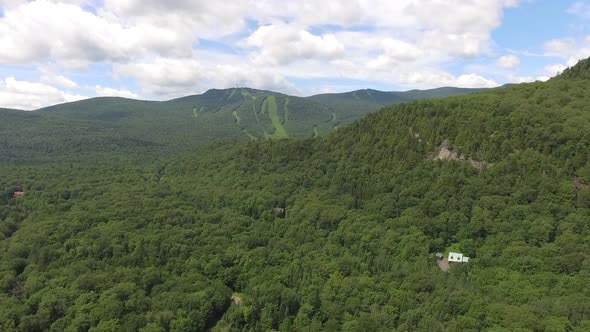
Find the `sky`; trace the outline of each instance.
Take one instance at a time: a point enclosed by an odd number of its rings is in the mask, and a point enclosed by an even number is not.
[[[341,92],[369,88],[390,91],[433,88],[444,86],[469,87],[492,87],[504,84],[546,80],[579,60],[590,56],[590,1],[538,0],[260,0],[203,1],[199,0],[33,0],[0,0],[0,107],[31,110],[55,104],[99,96],[117,96],[140,99],[161,100],[202,93],[211,88],[250,87],[303,96],[329,92]]]

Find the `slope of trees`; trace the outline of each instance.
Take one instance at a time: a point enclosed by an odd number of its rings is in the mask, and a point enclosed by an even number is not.
[[[590,59],[581,59],[577,65],[567,68],[556,79],[590,79]]]
[[[590,85],[584,80],[555,80],[545,83],[525,84],[464,96],[392,106],[320,139],[261,140],[242,145],[218,145],[205,152],[184,154],[163,161],[127,159],[106,154],[104,159],[0,168],[0,330],[5,331],[308,331],[480,331],[586,331],[590,329],[590,199]],[[468,264],[452,266],[447,274],[436,267],[434,252],[456,249],[473,258]],[[433,160],[444,141],[462,160]],[[21,198],[11,196],[17,189],[26,192]],[[278,216],[274,208],[285,208],[285,217]]]
[[[98,155],[103,159],[106,152],[145,157],[147,153],[152,158],[165,158],[220,142],[232,142],[285,137],[309,137],[326,134],[335,128],[352,122],[369,112],[375,111],[386,103],[397,103],[408,100],[469,93],[478,90],[450,88],[398,93],[406,97],[373,100],[361,95],[362,103],[351,103],[346,93],[319,100],[285,95],[280,93],[246,88],[235,88],[222,90],[212,89],[203,94],[190,96],[163,102],[137,100],[115,97],[101,97],[57,105],[31,112],[0,109],[0,163],[10,164],[39,163],[81,155],[85,158]],[[375,94],[380,93],[389,96],[393,94],[373,90]]]

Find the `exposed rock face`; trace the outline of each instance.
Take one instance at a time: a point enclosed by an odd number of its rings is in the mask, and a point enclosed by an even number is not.
[[[464,160],[464,157],[461,155],[460,157],[455,151],[449,150],[446,146],[442,146],[435,159],[436,160]]]
[[[234,295],[231,296],[231,300],[233,304],[237,305],[241,305],[242,301],[242,298],[239,296],[234,294]]]
[[[580,177],[576,177],[574,180],[574,184],[577,190],[584,190],[588,189],[588,185],[583,184],[581,181]]]
[[[440,146],[433,151],[431,158],[433,160],[464,160],[465,158],[461,155],[460,155],[453,149],[448,140],[446,140],[442,142]]]
[[[479,170],[483,170],[483,169],[488,167],[492,165],[493,164],[483,161],[479,161],[471,159],[469,159],[470,164],[475,168]]]
[[[283,218],[285,218],[285,208],[276,207],[275,209],[274,207],[275,216],[282,219]]]
[[[430,159],[435,160],[467,160],[475,169],[481,170],[487,167],[491,166],[491,164],[484,161],[480,161],[472,159],[471,158],[467,159],[464,156],[457,153],[448,140],[444,140],[441,144],[431,155]]]

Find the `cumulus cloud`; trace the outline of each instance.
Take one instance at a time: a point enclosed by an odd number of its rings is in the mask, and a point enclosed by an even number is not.
[[[406,85],[413,86],[420,85],[418,86],[431,87],[450,86],[459,87],[484,88],[498,87],[498,83],[475,74],[466,74],[456,77],[446,72],[426,71],[415,71],[413,72],[403,73],[400,78],[401,83]]]
[[[517,0],[448,1],[434,0],[357,0],[345,1],[298,0],[290,1],[268,0],[260,1],[244,0],[213,2],[202,0],[106,0],[102,1],[80,0],[0,0],[4,13],[0,20],[0,65],[54,66],[56,73],[41,72],[38,84],[68,91],[86,91],[58,69],[83,73],[96,64],[113,70],[100,75],[134,79],[141,88],[141,95],[150,98],[169,98],[191,93],[197,93],[213,87],[224,88],[239,84],[297,94],[302,92],[288,79],[297,78],[349,79],[412,87],[430,87],[444,85],[471,86],[493,86],[496,82],[471,71],[464,75],[451,74],[440,69],[449,63],[492,54],[493,43],[491,34],[501,23],[504,8],[519,5]],[[91,82],[89,93],[137,97],[133,91],[109,89]],[[232,51],[217,49],[204,54],[201,47],[208,39]],[[56,99],[47,97],[47,105]]]
[[[309,32],[305,27],[329,24],[343,27],[366,24],[414,36],[414,44],[418,47],[429,45],[455,56],[473,57],[484,51],[488,45],[491,31],[500,24],[503,8],[515,3],[503,0],[484,0],[476,2],[453,2],[405,0],[395,2],[380,0],[368,2],[359,0],[343,3],[314,0],[289,1],[268,0],[263,2],[237,1],[220,2],[179,0],[170,1],[108,0],[94,13],[83,10],[79,5],[85,1],[56,2],[45,0],[30,1],[16,1],[0,22],[0,41],[4,46],[0,52],[0,63],[21,63],[50,59],[77,64],[83,61],[126,61],[143,57],[147,54],[163,56],[188,56],[198,39],[225,36],[242,31],[248,18],[271,24],[261,27],[249,37],[250,45],[261,48],[262,59],[273,61],[288,61],[297,56],[329,58],[343,51],[341,43],[329,34],[317,36]],[[278,49],[292,47],[298,53],[290,58]]]
[[[509,75],[508,80],[511,83],[517,83],[515,84],[524,83],[528,83],[538,81],[546,81],[551,77],[545,76],[539,76],[535,77],[531,76],[521,76]]]
[[[429,45],[450,56],[464,58],[473,58],[488,50],[492,31],[500,25],[504,8],[517,5],[518,1],[485,0],[477,1],[463,1],[457,2],[451,1],[425,0],[423,1],[411,1],[405,9],[404,14],[415,18],[416,22],[412,26],[413,31],[422,32],[423,36],[419,37],[423,40],[420,44],[423,48]]]
[[[115,65],[114,70],[116,75],[124,77],[132,77],[137,79],[145,93],[160,98],[173,98],[203,92],[211,88],[225,88],[237,85],[270,90],[293,94],[301,93],[295,86],[287,81],[284,76],[278,73],[245,65],[204,64],[196,59],[158,58],[139,63]]]
[[[344,48],[342,44],[331,34],[327,34],[319,36],[314,35],[305,30],[292,26],[284,24],[270,25],[259,27],[246,41],[248,45],[256,47],[259,51],[255,54],[254,59],[255,63],[276,65],[290,63],[300,59],[316,59],[329,60],[337,57],[343,54]]]
[[[49,85],[58,86],[62,88],[69,89],[75,89],[79,87],[77,83],[70,79],[62,75],[45,72],[45,74],[40,78],[41,82],[49,84]]]
[[[507,55],[500,57],[496,63],[500,68],[509,69],[516,69],[520,64],[520,60],[518,56],[514,55]]]
[[[551,77],[555,76],[559,74],[565,70],[568,67],[562,64],[553,64],[545,66],[544,70],[546,74],[547,75]]]
[[[456,84],[451,83],[450,85],[453,85],[459,87],[467,87],[488,88],[497,87],[498,83],[492,80],[487,79],[479,75],[473,74],[464,74],[466,75],[461,75],[455,79]]]
[[[571,38],[566,38],[562,39],[556,39],[550,40],[544,43],[544,47],[547,55],[560,56],[566,55],[576,48],[576,43],[575,39]]]
[[[139,98],[139,95],[132,92],[128,90],[122,89],[115,89],[98,85],[96,86],[95,87],[95,95],[99,97],[120,97],[136,99]]]
[[[139,56],[154,52],[164,54],[190,54],[194,36],[182,33],[183,29],[156,25],[138,23],[132,26],[125,26],[120,22],[85,11],[81,7],[71,4],[39,0],[25,3],[5,12],[5,17],[0,20],[0,57],[0,63],[9,64],[25,64],[51,60],[66,63],[70,61],[77,63],[90,63],[104,61],[117,61],[132,60]]]
[[[451,58],[470,59],[475,58],[488,51],[489,51],[490,34],[485,34],[461,33],[457,34],[451,33],[446,33],[442,31],[433,30],[424,33],[423,39],[420,44],[421,46],[425,47],[429,46],[433,48],[446,58]]]
[[[301,91],[293,84],[288,81],[284,76],[279,73],[267,70],[256,68],[228,65],[221,65],[215,67],[212,72],[219,78],[212,81],[212,85],[216,87],[227,87],[236,82],[241,86],[246,86],[260,89],[276,91],[294,95],[300,95]]]
[[[380,68],[398,65],[404,62],[410,62],[415,61],[424,56],[424,52],[414,45],[403,41],[387,38],[382,41],[383,50],[383,54],[368,63],[369,68]]]
[[[194,84],[197,81],[202,80],[207,78],[204,73],[204,69],[200,62],[191,58],[164,58],[161,57],[148,61],[123,64],[116,64],[114,67],[114,73],[117,75],[134,77],[139,79],[142,83],[171,86],[186,86]]]
[[[84,96],[67,93],[49,85],[37,82],[19,81],[12,77],[0,80],[0,103],[3,107],[27,110],[34,110],[45,106],[84,99]]]
[[[553,57],[563,58],[564,63],[551,64],[545,67],[545,74],[549,76],[553,76],[562,71],[566,68],[575,65],[580,60],[590,57],[590,36],[582,39],[568,38],[550,40],[544,43],[545,55]]]
[[[240,31],[244,27],[246,19],[249,15],[251,8],[262,4],[242,0],[238,1],[220,1],[214,2],[202,0],[170,0],[166,1],[156,0],[105,0],[102,15],[116,18],[128,25],[140,24],[147,25],[156,25],[174,30],[183,27],[185,33],[200,37],[212,38],[226,35]]]

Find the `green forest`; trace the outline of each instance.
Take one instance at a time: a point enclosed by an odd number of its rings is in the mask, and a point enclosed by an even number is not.
[[[102,158],[110,158],[117,154],[124,158],[138,153],[164,159],[216,143],[233,143],[261,139],[316,137],[330,132],[386,105],[428,98],[461,95],[477,92],[482,89],[447,88],[401,92],[386,92],[374,90],[362,90],[346,93],[317,95],[305,98],[287,95],[275,92],[248,88],[212,89],[200,95],[193,95],[166,101],[150,101],[113,97],[100,97],[51,106],[32,112],[4,109],[0,109],[0,164],[11,163],[17,165],[77,159],[85,161],[98,155]]]
[[[98,132],[93,150],[81,155],[77,150],[64,150],[60,158],[20,158],[16,153],[0,165],[0,331],[483,331],[590,331],[590,102],[589,59],[550,81],[507,86],[462,96],[415,101],[387,107],[318,137],[261,138],[242,143],[218,143],[168,153],[166,144],[141,144],[119,151],[99,134],[110,130],[105,124]],[[472,258],[467,264],[453,264],[446,273],[437,266],[435,252],[459,251]]]

